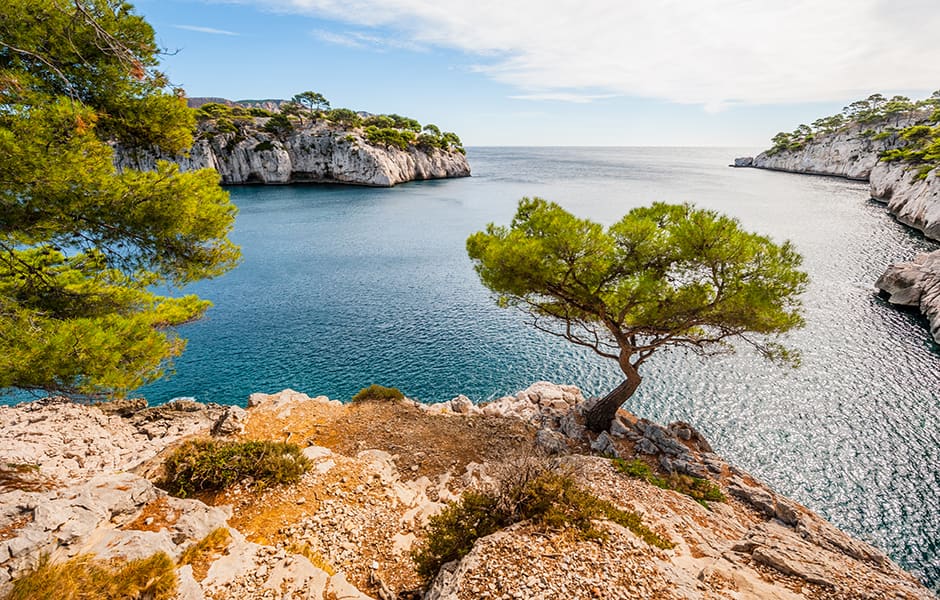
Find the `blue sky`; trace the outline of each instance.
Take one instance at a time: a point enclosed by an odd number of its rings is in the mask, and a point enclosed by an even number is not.
[[[458,133],[467,145],[621,145],[764,146],[774,133],[840,110],[851,101],[875,92],[923,97],[940,86],[934,65],[940,64],[940,46],[933,37],[940,28],[940,4],[934,0],[790,0],[785,4],[748,0],[551,0],[137,0],[134,4],[155,28],[159,44],[176,53],[165,58],[163,69],[192,96],[220,96],[228,98],[287,98],[306,89],[323,93],[336,107],[407,115]]]

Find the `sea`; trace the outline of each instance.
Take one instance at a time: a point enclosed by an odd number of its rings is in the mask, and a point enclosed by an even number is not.
[[[632,208],[656,201],[688,203],[734,215],[746,229],[794,243],[812,280],[803,299],[807,326],[786,337],[786,343],[802,353],[800,368],[774,366],[743,347],[734,355],[704,359],[679,351],[663,351],[644,364],[642,386],[625,407],[637,415],[663,423],[684,419],[700,430],[722,456],[883,551],[935,589],[940,588],[940,348],[932,343],[923,317],[891,307],[877,296],[873,284],[887,265],[939,247],[896,221],[868,195],[868,184],[840,179],[727,167],[733,158],[757,150],[728,148],[572,148],[475,147],[467,149],[472,178],[407,183],[390,189],[329,185],[247,186],[228,189],[240,212],[231,238],[243,248],[243,263],[227,275],[186,288],[214,302],[205,319],[178,329],[189,342],[171,377],[137,391],[156,404],[184,395],[208,402],[244,405],[250,393],[288,389],[344,400],[371,383],[397,387],[410,397],[431,403],[463,394],[478,402],[514,393],[539,380],[578,385],[586,395],[602,395],[621,381],[614,363],[530,328],[522,314],[500,307],[480,283],[464,248],[467,236],[491,223],[509,224],[519,198],[537,196],[552,200],[577,215],[610,225]]]

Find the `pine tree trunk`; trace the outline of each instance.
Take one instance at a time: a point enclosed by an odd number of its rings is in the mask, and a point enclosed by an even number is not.
[[[586,411],[586,427],[593,432],[598,433],[608,430],[618,410],[635,392],[642,380],[638,372],[631,367],[627,373],[627,379]]]

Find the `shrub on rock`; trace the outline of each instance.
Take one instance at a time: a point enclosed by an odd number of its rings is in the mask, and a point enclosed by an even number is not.
[[[296,444],[268,441],[251,441],[243,442],[208,440],[194,440],[186,443],[172,453],[164,462],[165,476],[160,485],[171,494],[180,497],[186,497],[201,491],[218,491],[244,480],[249,480],[259,486],[295,483],[310,467],[310,462]]]

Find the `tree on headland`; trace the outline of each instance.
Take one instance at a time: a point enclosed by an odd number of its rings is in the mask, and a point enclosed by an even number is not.
[[[802,259],[788,242],[778,245],[763,236],[743,231],[736,220],[688,205],[657,204],[634,209],[606,230],[599,224],[573,216],[558,205],[539,198],[521,200],[510,227],[491,225],[467,238],[467,251],[483,284],[498,295],[499,305],[519,308],[531,317],[531,325],[617,362],[626,379],[586,412],[587,426],[596,433],[608,428],[619,407],[632,396],[642,381],[640,368],[656,351],[681,347],[703,356],[732,351],[734,339],[756,348],[764,357],[793,363],[797,358],[774,340],[778,335],[802,325],[800,296],[809,278],[799,268]]]
[[[6,0],[0,21],[0,386],[84,394],[123,393],[160,377],[186,344],[166,328],[201,317],[209,303],[195,296],[169,297],[153,292],[221,274],[236,264],[240,251],[227,239],[236,211],[212,170],[181,173],[175,165],[161,161],[154,172],[117,171],[113,164],[112,143],[128,148],[156,148],[173,155],[191,147],[195,117],[179,90],[168,89],[166,78],[156,69],[158,52],[152,28],[125,3],[108,0]]]
[[[293,102],[305,108],[309,111],[318,111],[330,109],[330,103],[322,94],[311,91],[306,91],[293,96],[292,101]]]

